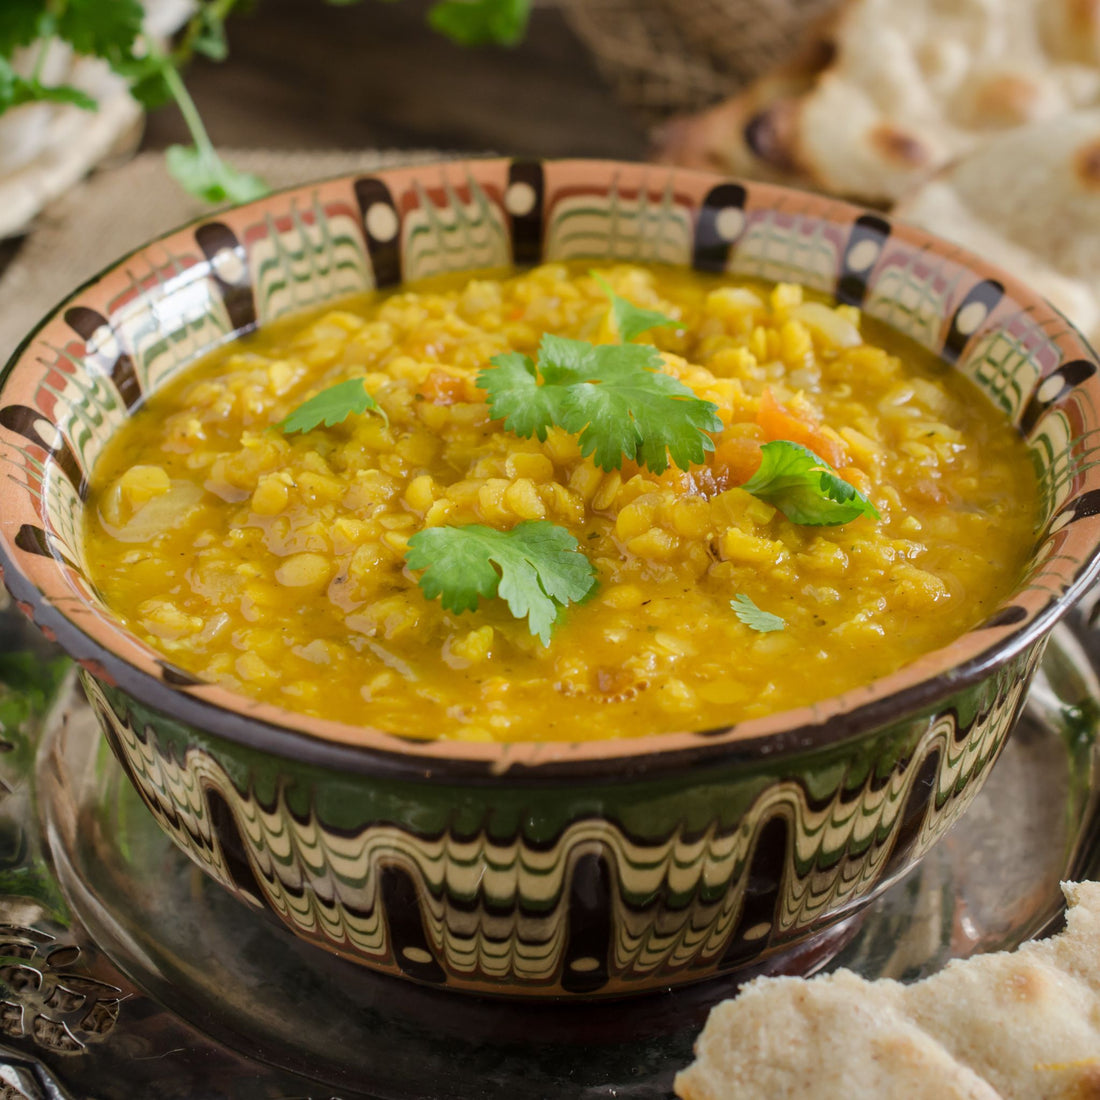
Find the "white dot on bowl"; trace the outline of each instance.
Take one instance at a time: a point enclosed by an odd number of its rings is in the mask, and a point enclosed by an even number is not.
[[[517,217],[527,216],[534,208],[537,200],[537,193],[531,185],[522,181],[518,181],[511,184],[505,193],[504,204],[509,213]]]
[[[58,448],[62,442],[62,436],[60,430],[51,422],[42,417],[34,422],[34,429],[42,441],[46,444],[49,449],[54,450]]]
[[[769,933],[772,927],[770,923],[765,922],[753,926],[744,932],[743,939],[749,941],[761,939]]]
[[[413,946],[409,946],[402,949],[402,953],[407,960],[419,964],[425,964],[432,962],[432,956],[425,950],[421,948]]]
[[[97,356],[113,362],[118,357],[119,351],[116,335],[108,324],[103,324],[96,328],[86,342],[86,354],[90,356]]]
[[[389,204],[382,202],[376,202],[367,210],[364,221],[368,233],[376,240],[383,242],[390,242],[396,237],[399,227],[397,215]]]
[[[987,306],[979,301],[974,301],[962,308],[956,319],[956,328],[965,335],[970,335],[975,332],[985,319],[988,312]]]
[[[715,228],[719,237],[728,242],[735,240],[742,232],[745,224],[745,213],[739,206],[729,206],[718,212],[715,221]]]
[[[1064,379],[1059,375],[1052,375],[1044,380],[1039,388],[1037,396],[1040,401],[1045,403],[1054,400],[1061,392],[1065,384]]]
[[[230,285],[239,285],[244,281],[246,274],[246,267],[236,248],[226,247],[218,251],[213,257],[211,262],[218,277]]]
[[[866,271],[876,262],[882,248],[878,241],[868,238],[864,238],[851,248],[847,255],[846,261],[848,269],[858,272]]]
[[[576,972],[585,973],[591,972],[597,969],[599,965],[598,959],[591,957],[581,957],[573,960],[569,963],[570,969]]]

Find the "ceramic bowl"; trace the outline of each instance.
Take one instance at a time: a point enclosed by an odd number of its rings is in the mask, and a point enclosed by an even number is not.
[[[303,186],[196,222],[128,255],[73,294],[33,331],[7,368],[0,391],[0,555],[8,588],[26,613],[80,662],[83,682],[111,746],[156,819],[202,868],[246,903],[273,914],[298,936],[377,970],[456,989],[526,996],[615,996],[814,955],[813,944],[870,901],[943,835],[978,792],[1012,727],[1051,627],[1098,572],[1100,473],[1094,456],[1100,387],[1095,354],[1056,311],[1008,275],[920,231],[825,197],[687,171],[610,162],[478,160],[396,170]],[[972,380],[1026,439],[1040,476],[1042,517],[1024,584],[980,626],[894,675],[820,704],[727,728],[676,732],[639,740],[498,745],[419,739],[316,720],[241,698],[172,666],[118,625],[87,579],[81,520],[87,473],[105,443],[141,401],[207,349],[292,311],[435,274],[577,257],[666,262],[739,277],[795,281],[856,305],[929,348]]]

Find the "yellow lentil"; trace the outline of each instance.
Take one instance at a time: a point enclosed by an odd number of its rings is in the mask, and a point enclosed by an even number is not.
[[[544,442],[517,439],[492,420],[475,377],[493,355],[514,349],[534,356],[543,331],[594,341],[614,339],[605,296],[581,266],[550,264],[520,275],[441,280],[282,322],[212,355],[150,399],[118,436],[94,472],[86,542],[95,582],[134,633],[195,674],[303,712],[407,734],[499,739],[587,739],[719,726],[835,694],[895,670],[982,620],[1019,580],[1036,521],[1036,485],[1026,448],[1003,419],[962,377],[848,307],[809,300],[798,286],[734,286],[728,280],[668,268],[616,265],[601,272],[622,295],[681,319],[680,327],[651,331],[669,372],[718,406],[724,427],[707,466],[655,476],[632,465],[606,472],[581,456],[576,437],[552,428]],[[427,525],[484,523],[504,529],[528,519],[548,519],[569,528],[596,569],[600,585],[592,599],[567,611],[547,649],[497,599],[457,615],[424,598],[403,557],[410,536]],[[750,452],[764,439],[769,407],[806,429],[835,456],[841,475],[870,496],[882,515],[833,528],[798,527],[723,474],[717,455]],[[351,377],[361,377],[389,419],[365,414],[328,429],[286,436],[273,427],[308,396]],[[757,633],[738,620],[729,603],[739,593],[787,621],[784,632]]]

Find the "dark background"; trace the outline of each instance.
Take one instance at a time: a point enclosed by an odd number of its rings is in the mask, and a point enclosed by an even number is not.
[[[363,0],[345,7],[318,0],[259,0],[253,12],[234,16],[229,23],[230,55],[224,63],[196,59],[184,75],[216,145],[232,147],[307,148],[412,147],[555,156],[577,155],[637,159],[644,158],[648,146],[641,126],[613,99],[585,49],[554,5],[535,7],[525,42],[515,47],[458,47],[429,29],[425,16],[430,0]],[[188,139],[179,114],[170,106],[151,115],[142,148],[158,148]]]

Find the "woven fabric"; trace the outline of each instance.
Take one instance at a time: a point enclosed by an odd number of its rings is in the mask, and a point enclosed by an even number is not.
[[[562,8],[575,32],[583,40],[620,101],[650,124],[673,115],[698,109],[735,92],[793,54],[806,30],[837,0],[562,0]]]
[[[102,171],[72,190],[45,211],[0,282],[0,364],[6,362],[22,338],[64,296],[120,256],[161,233],[202,214],[207,207],[182,191],[166,172],[162,153],[145,153],[119,168]],[[430,151],[303,151],[225,150],[224,155],[237,167],[260,174],[272,187],[285,187],[346,172],[367,172],[400,164],[440,159],[442,154]]]

